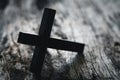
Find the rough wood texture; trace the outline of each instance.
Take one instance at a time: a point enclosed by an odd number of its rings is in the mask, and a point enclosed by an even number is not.
[[[120,1],[118,0],[62,0],[54,2],[54,0],[50,1],[47,2],[50,3],[45,6],[50,8],[57,9],[57,13],[52,31],[51,37],[72,41],[85,43],[86,45],[84,52],[84,55],[77,55],[77,53],[50,49],[48,49],[42,73],[42,75],[44,79],[42,80],[120,80],[120,34]],[[34,47],[28,46],[23,45],[16,42],[17,40],[19,31],[35,34],[38,32],[42,14],[43,9],[39,10],[35,7],[35,2],[31,0],[25,0],[27,1],[22,0],[18,3],[15,2],[15,0],[10,0],[10,3],[4,11],[1,11],[0,18],[0,80],[33,80],[36,78],[28,71],[29,65],[31,60]]]

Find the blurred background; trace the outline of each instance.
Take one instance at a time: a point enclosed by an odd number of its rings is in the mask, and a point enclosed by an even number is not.
[[[45,59],[41,75],[42,75],[43,79],[44,80],[120,80],[120,8],[120,0],[0,0],[0,80],[36,80],[35,76],[31,73],[29,71],[29,67],[33,54],[34,46],[30,46],[17,43],[18,35],[20,31],[23,32],[37,35],[40,27],[40,23],[41,21],[44,8],[51,8],[56,10],[57,12],[55,18],[54,23],[51,34],[51,37],[54,38],[71,41],[76,42],[83,43],[86,45],[83,54],[81,53],[70,52],[62,50],[51,49],[47,49],[47,53]]]

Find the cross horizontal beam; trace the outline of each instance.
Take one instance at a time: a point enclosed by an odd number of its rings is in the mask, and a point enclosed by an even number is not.
[[[72,51],[76,52],[83,53],[84,47],[85,44],[68,41],[67,41],[63,40],[65,41],[61,40],[52,38],[48,38],[48,39],[46,42],[44,39],[43,40],[41,36],[37,35],[29,34],[20,32],[18,40],[19,44],[20,43],[31,45],[37,46],[41,46],[41,43],[43,46],[43,42],[45,46],[46,44],[46,47],[51,48],[53,48],[63,50]]]

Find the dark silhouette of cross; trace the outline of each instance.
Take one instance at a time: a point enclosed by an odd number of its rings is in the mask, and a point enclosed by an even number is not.
[[[20,32],[18,40],[19,44],[20,43],[32,45],[36,46],[35,47],[34,53],[30,67],[30,71],[36,74],[40,74],[41,72],[42,66],[44,61],[45,55],[47,48],[53,48],[62,50],[73,51],[78,52],[82,54],[84,49],[84,44],[78,43],[67,41],[55,39],[54,38],[50,38],[50,35],[54,19],[56,11],[51,9],[45,8],[45,9],[42,20],[39,32],[39,35],[36,35],[28,34]]]

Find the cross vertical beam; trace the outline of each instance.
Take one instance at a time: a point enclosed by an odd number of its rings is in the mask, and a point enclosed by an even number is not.
[[[42,69],[43,63],[45,57],[46,49],[47,51],[46,43],[43,42],[47,42],[49,39],[52,27],[55,15],[56,11],[51,9],[46,8],[44,12],[41,24],[39,32],[39,36],[40,36],[42,40],[40,41],[44,43],[40,44],[40,46],[36,46],[34,52],[32,60],[30,67],[30,71],[34,73],[39,75]]]

